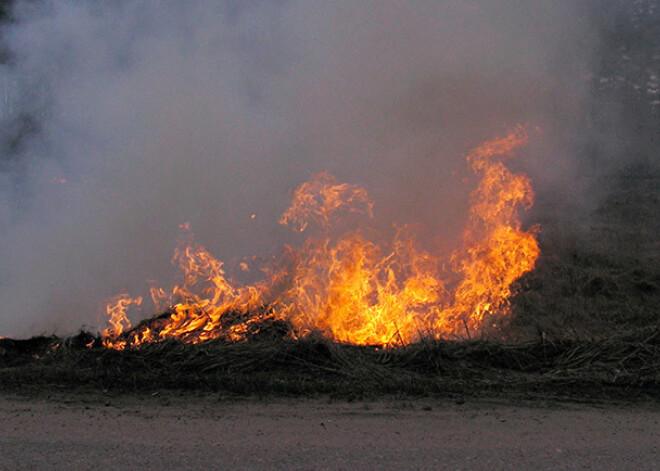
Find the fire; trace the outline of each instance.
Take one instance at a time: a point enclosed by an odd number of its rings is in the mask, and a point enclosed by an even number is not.
[[[230,341],[243,341],[269,323],[281,322],[289,326],[289,335],[298,338],[317,331],[335,341],[369,345],[404,345],[428,336],[435,338],[463,338],[481,335],[510,315],[511,283],[533,268],[540,252],[535,237],[536,228],[524,231],[518,217],[518,208],[530,208],[533,202],[531,182],[527,176],[510,172],[503,162],[528,141],[526,127],[518,126],[509,135],[488,142],[470,152],[466,160],[481,179],[471,196],[470,222],[464,233],[462,248],[449,257],[450,274],[446,272],[447,258],[419,249],[409,228],[400,228],[391,244],[380,244],[370,240],[359,230],[337,237],[332,237],[330,229],[342,211],[371,216],[373,205],[365,189],[355,185],[337,183],[332,175],[321,173],[297,189],[290,207],[282,216],[280,222],[301,233],[313,224],[320,228],[321,236],[311,237],[298,249],[289,247],[280,263],[263,269],[268,275],[263,281],[250,285],[240,285],[228,279],[222,263],[193,241],[187,224],[182,226],[184,234],[172,260],[183,271],[183,281],[169,292],[156,287],[151,290],[152,301],[166,314],[132,329],[126,315],[127,307],[141,304],[141,299],[122,295],[107,306],[111,326],[103,334],[105,346],[119,349],[173,338],[186,342],[199,342],[218,338]]]
[[[127,344],[127,340],[121,337],[124,332],[131,330],[131,323],[126,315],[126,311],[131,304],[140,306],[142,302],[142,297],[132,298],[127,294],[121,294],[112,298],[108,303],[106,307],[106,312],[109,317],[108,321],[110,325],[103,333],[103,344],[107,347],[118,349],[123,349]]]
[[[456,271],[464,277],[455,292],[453,305],[442,314],[439,330],[449,324],[456,333],[457,321],[463,323],[468,337],[471,332],[478,332],[490,322],[508,313],[508,304],[511,293],[510,285],[525,273],[533,269],[540,252],[535,236],[536,228],[524,232],[517,216],[517,206],[530,207],[533,203],[533,193],[531,183],[526,175],[511,173],[497,157],[512,157],[515,150],[525,144],[528,138],[525,127],[520,126],[504,138],[492,140],[473,150],[467,158],[475,172],[483,174],[478,186],[471,196],[471,224],[464,234],[464,248],[451,258]]]
[[[359,232],[346,236],[332,245],[329,240],[309,241],[300,252],[291,287],[282,297],[285,318],[292,323],[300,336],[313,331],[320,331],[334,340],[351,343],[384,345],[408,343],[415,340],[426,327],[424,316],[434,306],[443,299],[445,290],[437,271],[437,261],[428,254],[416,250],[411,239],[399,234],[389,253],[383,253],[383,249],[374,243],[366,240]]]
[[[346,209],[353,212],[372,214],[373,203],[369,200],[366,190],[355,185],[343,184],[336,184],[336,178],[328,173],[323,172],[316,175],[311,181],[304,183],[296,190],[291,207],[281,216],[280,223],[284,225],[291,224],[296,231],[303,232],[312,221],[325,228],[329,227],[334,213],[341,209]]]

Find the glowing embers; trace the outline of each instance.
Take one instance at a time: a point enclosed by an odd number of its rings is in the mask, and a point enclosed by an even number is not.
[[[471,151],[466,159],[481,180],[471,195],[470,222],[464,233],[463,247],[449,257],[450,274],[443,271],[447,258],[421,250],[404,227],[389,245],[380,245],[364,236],[360,230],[330,238],[328,229],[343,212],[371,215],[372,205],[365,189],[350,184],[338,184],[332,175],[321,173],[299,187],[289,208],[279,221],[302,233],[311,223],[320,226],[322,236],[311,237],[299,248],[288,248],[281,262],[263,271],[269,274],[263,281],[250,285],[239,285],[227,279],[221,262],[192,240],[187,228],[172,260],[183,270],[183,282],[168,293],[160,288],[151,290],[154,304],[166,313],[131,330],[125,312],[127,307],[140,302],[123,295],[107,308],[111,325],[103,334],[108,347],[121,348],[173,338],[186,342],[197,342],[218,338],[230,341],[246,340],[266,326],[275,324],[288,326],[288,336],[301,337],[316,331],[336,341],[372,345],[399,345],[417,341],[421,336],[462,338],[478,335],[508,315],[512,282],[533,268],[540,252],[533,231],[523,231],[517,215],[519,207],[530,207],[534,199],[528,177],[510,172],[502,162],[528,141],[525,128],[519,126],[508,136],[490,141]]]

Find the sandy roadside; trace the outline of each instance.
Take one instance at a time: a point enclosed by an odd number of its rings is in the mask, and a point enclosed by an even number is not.
[[[54,399],[0,395],[0,470],[263,469],[454,469],[477,470],[510,469],[637,469],[660,469],[660,407],[651,404],[632,406],[627,405],[519,404],[468,400],[463,404],[442,400],[418,399],[352,403],[323,400],[302,400],[238,401],[209,396],[129,396],[113,397],[76,395],[70,398],[60,395]]]

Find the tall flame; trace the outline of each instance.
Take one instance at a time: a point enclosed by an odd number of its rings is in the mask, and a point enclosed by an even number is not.
[[[467,336],[488,327],[487,323],[508,314],[508,305],[511,294],[511,284],[525,273],[533,269],[540,252],[535,236],[536,228],[524,232],[517,216],[517,208],[521,205],[529,209],[533,203],[533,193],[530,180],[526,175],[511,173],[497,157],[513,157],[513,152],[527,142],[528,136],[525,127],[519,126],[506,137],[490,141],[470,152],[467,159],[476,173],[483,174],[478,186],[471,195],[470,226],[465,232],[463,249],[451,257],[456,272],[460,273],[463,277],[455,292],[453,305],[442,314],[439,330],[449,323],[456,329],[458,320],[465,326]]]
[[[227,279],[222,263],[191,239],[188,225],[181,226],[185,233],[172,260],[183,270],[183,282],[168,293],[160,287],[152,289],[153,304],[167,309],[165,315],[131,330],[124,310],[142,301],[123,295],[108,306],[111,326],[103,333],[106,347],[121,348],[172,338],[187,342],[197,342],[218,338],[233,341],[245,340],[268,322],[282,321],[290,326],[290,336],[302,337],[316,331],[336,341],[372,345],[399,345],[417,341],[421,336],[466,338],[482,334],[510,314],[511,283],[534,267],[539,251],[534,228],[524,232],[517,215],[519,207],[529,208],[533,202],[531,182],[527,176],[510,172],[502,162],[528,141],[527,128],[519,126],[505,137],[489,141],[469,153],[466,159],[481,180],[471,195],[470,223],[464,233],[463,247],[448,258],[453,273],[443,272],[443,257],[419,249],[407,227],[400,229],[391,244],[382,246],[368,239],[358,230],[334,239],[327,230],[342,211],[371,215],[373,205],[364,189],[356,185],[340,184],[330,174],[322,173],[297,188],[291,205],[279,221],[302,233],[311,223],[320,226],[323,236],[309,238],[300,249],[289,248],[279,265],[269,269],[270,276],[255,285],[239,285]],[[447,289],[450,279],[455,289]]]

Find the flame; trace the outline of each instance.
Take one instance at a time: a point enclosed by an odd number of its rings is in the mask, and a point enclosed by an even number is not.
[[[449,324],[456,330],[458,320],[465,327],[467,337],[472,332],[479,332],[487,326],[486,319],[506,316],[511,292],[511,284],[525,273],[533,269],[540,252],[535,236],[539,228],[535,227],[528,231],[523,231],[517,215],[517,208],[521,205],[527,209],[534,203],[531,182],[526,175],[511,173],[497,157],[513,157],[513,151],[527,143],[528,137],[525,127],[518,126],[507,137],[492,140],[473,150],[467,158],[474,171],[483,174],[478,186],[471,196],[471,226],[465,231],[463,249],[451,257],[456,272],[462,274],[463,278],[455,292],[453,305],[444,312],[440,324],[435,328],[441,330]]]
[[[170,339],[176,339],[193,343],[219,338],[231,341],[237,341],[243,339],[253,325],[260,325],[267,316],[258,314],[264,310],[260,300],[267,291],[265,286],[257,285],[241,287],[234,287],[226,278],[223,263],[217,260],[202,246],[193,242],[187,223],[180,227],[185,231],[172,261],[183,271],[183,282],[179,285],[174,286],[170,293],[166,293],[162,288],[151,288],[151,295],[154,305],[161,307],[167,306],[167,316],[149,324],[143,324],[132,330],[126,342],[131,346]]]
[[[329,240],[309,241],[300,253],[291,288],[281,297],[285,316],[292,324],[300,336],[315,331],[321,331],[329,337],[341,342],[382,345],[409,343],[417,338],[419,333],[425,328],[424,314],[443,298],[444,286],[437,274],[437,261],[428,254],[416,250],[411,239],[399,233],[390,252],[385,254],[379,246],[367,240],[358,232],[343,238],[331,245]]]
[[[154,305],[167,313],[131,330],[125,311],[131,305],[140,305],[141,299],[120,295],[107,308],[111,326],[102,334],[107,347],[120,348],[171,339],[194,343],[218,338],[228,341],[241,341],[256,333],[267,323],[281,321],[289,326],[291,336],[299,338],[318,331],[335,341],[370,345],[402,345],[419,340],[421,336],[465,338],[483,334],[510,316],[511,283],[533,268],[540,252],[535,238],[536,228],[524,231],[518,216],[518,208],[528,208],[534,203],[531,182],[526,175],[512,173],[504,164],[528,139],[527,128],[519,125],[507,136],[489,141],[469,153],[466,159],[481,180],[471,195],[470,221],[464,233],[462,248],[448,257],[452,273],[445,273],[446,257],[420,250],[409,228],[400,228],[391,244],[382,245],[367,239],[359,229],[337,238],[331,237],[329,228],[341,212],[371,215],[373,206],[365,190],[357,185],[339,184],[332,175],[321,172],[295,190],[292,205],[282,216],[280,222],[301,233],[314,223],[321,229],[321,237],[311,237],[298,249],[289,247],[279,264],[262,269],[268,276],[261,282],[250,285],[240,285],[228,279],[221,263],[193,240],[188,223],[181,226],[184,233],[172,260],[183,272],[183,281],[169,292],[155,286],[150,292]]]
[[[311,181],[302,184],[295,192],[292,205],[281,217],[280,223],[284,225],[291,224],[296,231],[303,232],[311,221],[326,228],[330,225],[332,217],[338,210],[343,209],[358,213],[365,213],[371,216],[373,204],[368,198],[366,190],[355,185],[343,184],[336,184],[336,178],[328,173],[323,172],[314,176]]]
[[[142,297],[133,298],[126,294],[120,294],[109,300],[106,308],[106,312],[109,317],[108,321],[110,325],[103,333],[103,343],[106,347],[118,349],[122,349],[126,347],[127,343],[126,339],[121,337],[122,333],[131,329],[131,323],[126,314],[128,307],[133,304],[139,306],[142,302]]]

